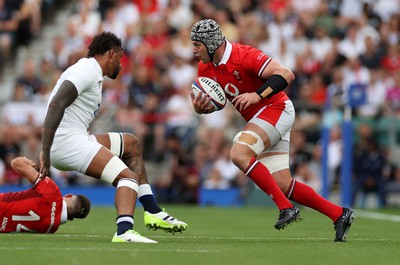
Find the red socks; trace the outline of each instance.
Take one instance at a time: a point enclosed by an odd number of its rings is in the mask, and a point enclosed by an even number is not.
[[[265,166],[253,157],[250,161],[249,167],[246,170],[246,175],[252,179],[259,188],[263,190],[267,194],[268,194],[275,203],[280,210],[294,207],[293,206],[292,203],[288,200],[279,187],[276,183],[269,171]]]
[[[293,180],[292,178],[292,182],[288,191],[288,198],[299,204],[309,207],[322,213],[326,215],[334,222],[342,215],[342,207],[339,206],[327,200],[314,191],[312,188],[305,184],[298,181]]]

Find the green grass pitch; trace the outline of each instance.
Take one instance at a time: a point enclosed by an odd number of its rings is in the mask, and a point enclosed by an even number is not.
[[[105,264],[118,265],[122,264],[205,265],[210,264],[227,265],[236,264],[251,265],[255,264],[304,265],[356,264],[373,265],[399,264],[400,256],[400,209],[382,211],[376,216],[364,211],[356,211],[357,218],[350,231],[347,243],[333,243],[334,233],[333,224],[326,216],[302,207],[302,221],[293,224],[281,231],[274,230],[273,226],[278,216],[278,212],[275,208],[259,207],[223,208],[166,205],[168,212],[188,223],[189,227],[187,231],[173,235],[160,231],[147,231],[143,224],[143,208],[137,207],[135,218],[135,229],[143,235],[158,241],[160,244],[110,243],[115,230],[115,209],[111,207],[94,207],[87,219],[70,222],[60,227],[56,234],[51,235],[29,234],[0,234],[0,265],[10,265],[77,264],[94,265]]]

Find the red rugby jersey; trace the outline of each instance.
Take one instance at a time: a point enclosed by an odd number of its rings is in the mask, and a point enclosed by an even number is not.
[[[205,64],[199,61],[198,68],[198,77],[203,76],[211,78],[218,82],[224,89],[228,100],[231,101],[236,96],[244,93],[255,92],[266,80],[261,77],[262,71],[267,67],[271,60],[268,56],[261,51],[253,47],[236,43],[231,43],[227,42],[227,46],[222,61],[227,58],[226,62],[216,66],[213,62]],[[272,96],[262,100],[242,111],[238,110],[246,121],[249,121],[258,111],[262,107],[269,104],[282,102],[289,99],[288,98],[285,92],[280,92]]]
[[[0,232],[5,233],[16,232],[54,233],[58,228],[60,224],[63,202],[63,197],[56,183],[51,178],[45,177],[30,189],[18,192],[12,192],[0,194]]]

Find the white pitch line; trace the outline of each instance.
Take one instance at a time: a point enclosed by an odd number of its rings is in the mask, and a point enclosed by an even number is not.
[[[332,238],[324,237],[286,237],[282,238],[268,237],[226,237],[204,236],[189,236],[185,237],[182,237],[182,239],[200,239],[221,240],[228,241],[230,240],[236,242],[241,240],[252,241],[267,241],[276,242],[284,240],[285,241],[331,241]],[[140,249],[140,250],[128,248],[129,249],[116,247],[110,248],[108,246],[105,248],[57,248],[59,247],[46,248],[46,249],[58,251],[59,250],[74,251],[78,251],[82,250],[87,251],[134,251],[157,252],[176,252],[199,253],[216,253],[221,251],[219,251],[204,249],[144,249],[146,250]],[[352,238],[351,241],[376,242],[387,242],[400,243],[400,239],[374,238]],[[14,247],[0,246],[0,250],[31,250],[35,248],[19,247]],[[120,247],[125,247],[129,245],[135,245],[134,244],[125,244]],[[169,238],[160,236],[157,238]],[[151,246],[157,246],[156,244]]]
[[[123,251],[128,252],[166,252],[177,253],[175,252],[184,253],[216,253],[221,252],[217,250],[199,249],[134,249],[130,248],[126,249],[122,248],[115,247],[117,248],[111,248],[107,246],[108,247],[102,248],[74,248],[68,247],[70,248],[62,247],[46,247],[46,250],[55,251],[74,251],[72,252],[81,251],[99,251],[103,252],[104,251],[119,252]],[[41,248],[21,247],[8,247],[4,246],[6,247],[0,247],[0,250],[14,250],[18,251],[25,250],[41,250]]]
[[[398,215],[393,215],[380,213],[367,211],[361,210],[356,210],[356,216],[361,217],[372,219],[379,220],[389,221],[400,222],[400,216]]]

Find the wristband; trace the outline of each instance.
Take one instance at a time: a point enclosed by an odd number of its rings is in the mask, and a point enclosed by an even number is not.
[[[273,75],[256,90],[256,93],[263,99],[269,96],[271,96],[285,89],[288,85],[288,83],[285,78],[284,78],[280,75]]]

